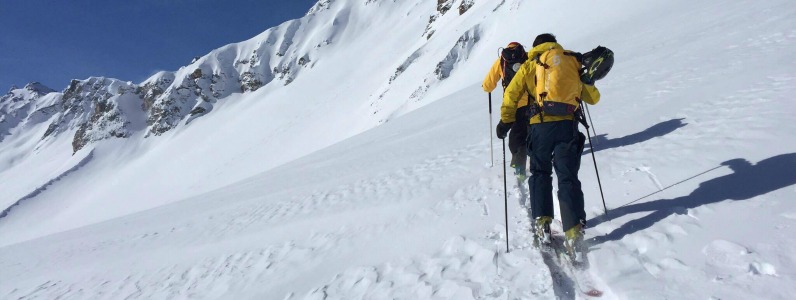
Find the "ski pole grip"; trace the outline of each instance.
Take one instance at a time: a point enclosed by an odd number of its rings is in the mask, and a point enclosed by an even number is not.
[[[489,95],[489,114],[492,114],[492,101],[491,92],[487,95]]]

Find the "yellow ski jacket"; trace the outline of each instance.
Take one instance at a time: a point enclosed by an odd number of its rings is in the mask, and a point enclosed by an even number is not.
[[[530,91],[532,99],[537,99],[537,95],[535,95],[535,77],[537,65],[533,58],[537,57],[546,51],[554,48],[563,49],[560,44],[553,42],[547,42],[539,45],[533,48],[528,54],[529,58],[520,68],[504,93],[504,97],[501,109],[501,120],[505,123],[515,122],[515,114],[522,97],[527,95],[528,91]],[[580,99],[584,102],[593,105],[600,101],[600,97],[599,91],[595,86],[583,84]],[[574,116],[545,116],[543,121],[548,122],[567,120],[573,120]],[[539,114],[530,118],[530,124],[536,124],[541,122]]]
[[[483,90],[488,93],[492,92],[497,87],[498,83],[502,78],[503,74],[501,64],[501,60],[499,57],[492,66],[482,84]],[[517,104],[517,108],[522,107],[528,105],[528,97],[527,93],[523,93],[519,100]]]

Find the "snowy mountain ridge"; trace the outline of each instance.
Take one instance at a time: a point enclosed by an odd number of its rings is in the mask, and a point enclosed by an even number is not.
[[[79,180],[75,172],[92,173],[95,166],[100,169],[94,176],[113,180],[88,197],[74,191],[80,202],[103,203],[121,188],[149,200],[130,203],[112,209],[121,214],[129,213],[129,204],[138,209],[148,208],[227,185],[333,144],[426,105],[461,88],[463,83],[478,80],[483,65],[492,63],[496,42],[482,48],[484,33],[491,26],[513,26],[509,24],[484,25],[482,20],[502,9],[511,12],[517,11],[522,1],[496,3],[468,1],[411,2],[338,0],[317,2],[303,18],[286,22],[245,41],[220,47],[174,72],[158,72],[140,84],[100,76],[72,81],[66,89],[43,96],[25,98],[33,110],[15,106],[2,112],[15,116],[14,121],[3,123],[4,132],[15,139],[0,144],[2,164],[0,178],[13,178],[31,168],[37,174],[22,181],[0,180],[0,185],[6,192],[0,199],[0,205],[7,213],[26,208],[19,203],[53,203],[44,198],[55,197],[55,193],[39,191],[59,189],[63,181]],[[163,180],[145,190],[125,186],[122,182],[138,182],[148,177],[127,160],[119,156],[170,161],[156,164]],[[108,217],[97,215],[69,220],[86,224]],[[183,169],[195,167],[202,179],[183,176]],[[119,164],[113,171],[100,167],[108,163]],[[214,118],[206,118],[226,109],[226,113]],[[191,140],[179,145],[173,143],[184,138]],[[258,160],[258,164],[245,163],[252,159]],[[262,160],[260,151],[268,151]],[[407,23],[399,28],[392,24]],[[121,144],[126,150],[116,150]]]
[[[174,72],[159,72],[139,84],[108,78],[91,78],[84,80],[73,80],[61,94],[58,117],[52,121],[42,140],[53,134],[73,133],[73,152],[80,150],[88,144],[110,138],[127,138],[140,131],[146,131],[145,136],[162,134],[182,124],[186,124],[212,111],[214,104],[234,93],[253,92],[266,85],[287,86],[295,80],[304,72],[310,72],[328,50],[357,37],[347,36],[346,25],[354,8],[362,9],[382,5],[374,1],[348,3],[344,1],[320,1],[310,9],[303,18],[286,22],[246,41],[225,46],[211,52]],[[437,64],[434,73],[439,80],[447,78],[458,60],[458,51],[453,51]],[[423,35],[430,39],[438,19],[449,10],[454,0],[440,1]],[[477,41],[477,32],[467,32],[455,47],[471,48]],[[391,84],[421,53],[414,52],[389,79]],[[459,15],[463,13],[473,5],[473,1],[463,1],[459,6]],[[418,88],[412,96],[417,99],[422,97],[430,85]],[[386,87],[379,96],[380,101],[388,92]],[[140,125],[142,116],[146,124],[143,129]],[[24,125],[24,120],[14,125]],[[20,115],[16,111],[7,114]]]

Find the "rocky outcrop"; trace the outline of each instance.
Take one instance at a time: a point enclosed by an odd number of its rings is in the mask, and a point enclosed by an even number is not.
[[[20,105],[13,105],[21,103],[23,105],[35,100],[42,96],[55,91],[37,82],[33,82],[20,89],[16,86],[14,86],[9,90],[7,94],[0,97],[0,108],[4,112],[3,116],[7,113],[12,112],[12,110],[18,110]]]
[[[474,4],[474,0],[463,0],[460,4],[458,8],[459,15],[462,15],[471,8]]]
[[[210,107],[219,99],[229,96],[233,92],[243,92],[256,90],[262,83],[258,84],[256,76],[248,77],[242,74],[238,74],[234,69],[227,73],[222,70],[205,67],[199,67],[187,74],[178,72],[176,76],[184,74],[182,78],[169,76],[161,78],[151,78],[144,87],[144,105],[147,115],[148,135],[160,135],[176,127],[188,116],[194,116],[208,112]],[[205,107],[199,110],[195,107]]]
[[[113,79],[92,77],[86,80],[73,80],[63,92],[59,100],[54,106],[58,111],[58,116],[49,126],[42,138],[45,139],[53,135],[71,130],[75,130],[72,143],[73,152],[80,150],[89,143],[113,137],[129,137],[134,130],[130,127],[131,119],[139,118],[143,115],[142,104],[142,97],[135,92],[141,90],[134,84]],[[124,105],[141,109],[124,111],[120,108]]]
[[[454,0],[437,0],[437,11],[440,15],[444,15],[452,6]]]
[[[255,91],[264,85],[263,81],[258,78],[257,74],[250,72],[244,72],[241,76],[241,92]]]
[[[11,129],[15,128],[33,115],[37,119],[53,115],[55,109],[47,109],[41,108],[37,101],[43,96],[53,92],[53,90],[37,82],[32,82],[21,89],[15,86],[11,88],[7,94],[0,97],[0,143],[9,134]]]
[[[320,0],[308,11],[306,15],[310,15],[315,14],[321,11],[326,10],[330,8],[331,4],[334,0]]]
[[[436,13],[430,16],[428,23],[424,31],[423,35],[428,39],[432,37],[435,32],[434,25],[437,20],[448,12],[452,7],[455,0],[437,0],[437,4]]]
[[[444,59],[437,64],[434,73],[439,80],[443,80],[449,77],[455,65],[459,62],[468,58],[471,50],[479,42],[481,33],[480,26],[475,26],[463,34],[457,41],[457,42]]]
[[[120,138],[129,137],[131,133],[127,126],[130,122],[123,116],[115,103],[106,100],[95,103],[93,112],[91,115],[90,120],[81,124],[74,136],[72,144],[73,148],[73,152],[80,150],[88,143],[112,137]]]
[[[154,78],[147,81],[141,86],[137,87],[136,94],[140,95],[143,99],[142,108],[145,111],[150,111],[156,101],[172,83],[174,79],[174,74],[172,73],[162,72],[154,77]]]

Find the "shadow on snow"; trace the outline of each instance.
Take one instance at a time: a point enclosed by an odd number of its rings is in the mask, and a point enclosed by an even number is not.
[[[622,147],[644,142],[657,137],[661,137],[687,125],[687,123],[683,123],[683,118],[678,119],[673,119],[659,123],[640,132],[629,135],[620,138],[610,139],[606,139],[607,134],[602,134],[592,137],[595,148],[594,152],[600,151],[608,149]],[[584,150],[583,155],[591,153],[592,151],[591,145]]]
[[[688,195],[672,199],[664,199],[628,205],[610,210],[608,214],[612,219],[633,213],[644,212],[650,212],[648,215],[628,222],[606,235],[593,238],[591,244],[596,245],[608,241],[617,241],[625,236],[648,228],[667,217],[676,214],[686,214],[688,209],[708,204],[720,202],[726,200],[747,200],[786,187],[796,184],[796,153],[789,153],[776,156],[763,160],[754,165],[744,159],[734,159],[723,162],[721,166],[728,166],[734,173],[701,182],[700,186]],[[587,222],[591,228],[605,221],[605,217],[597,217]]]

